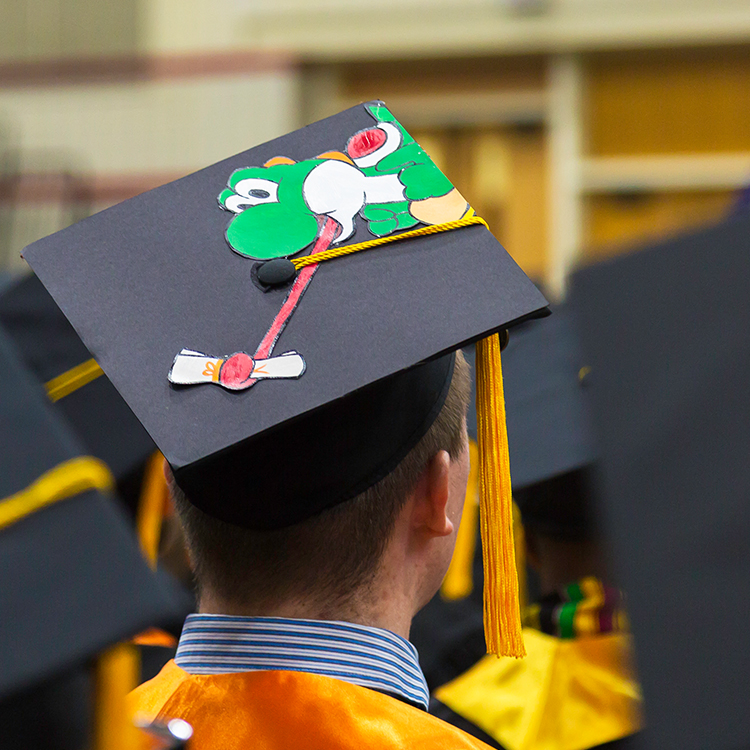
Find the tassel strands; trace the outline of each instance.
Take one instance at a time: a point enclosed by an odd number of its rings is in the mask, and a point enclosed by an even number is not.
[[[504,656],[523,657],[525,653],[521,624],[518,578],[516,568],[513,535],[512,497],[499,338],[496,334],[477,342],[476,351],[477,414],[479,450],[480,519],[484,572],[484,629],[488,653]]]

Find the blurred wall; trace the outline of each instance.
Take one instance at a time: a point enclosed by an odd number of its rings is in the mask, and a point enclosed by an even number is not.
[[[586,97],[583,121],[586,155],[591,158],[593,189],[586,196],[586,221],[583,252],[586,258],[596,258],[621,251],[634,239],[648,239],[717,219],[728,214],[737,198],[736,189],[750,184],[750,46],[726,46],[699,48],[646,50],[591,54],[585,58]]]
[[[140,1],[136,0],[119,0],[115,3],[105,3],[95,0],[22,0],[17,1],[5,0],[0,5],[0,61],[8,62],[48,60],[57,60],[68,57],[93,57],[132,54],[138,47]]]
[[[150,80],[129,80],[81,84],[61,82],[0,89],[0,126],[5,166],[4,208],[9,226],[4,236],[6,263],[16,265],[19,250],[40,235],[42,221],[45,232],[54,231],[73,220],[181,176],[285,132],[296,125],[296,87],[294,71],[279,69],[256,73],[174,78],[155,76]]]
[[[0,269],[22,270],[25,265],[18,254],[25,245],[91,213],[289,131],[299,124],[299,69],[290,55],[264,51],[231,51],[209,36],[206,40],[215,47],[174,46],[182,28],[191,29],[193,41],[201,35],[201,16],[188,14],[190,3],[139,2],[95,3],[88,0],[29,0],[0,4]],[[209,15],[210,4],[193,2],[194,9],[202,5],[204,18]]]
[[[493,228],[523,268],[555,294],[564,294],[566,274],[573,264],[621,252],[637,242],[724,216],[735,201],[737,189],[750,182],[750,5],[744,0],[387,0],[374,5],[348,0],[129,0],[115,4],[76,0],[4,0],[0,14],[0,266],[20,267],[17,254],[23,245],[93,211],[368,98],[384,98]]]

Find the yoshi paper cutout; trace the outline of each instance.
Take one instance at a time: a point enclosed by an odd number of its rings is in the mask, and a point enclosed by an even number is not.
[[[221,207],[236,214],[226,232],[227,243],[238,253],[259,261],[295,255],[313,244],[318,234],[321,218],[328,216],[339,224],[332,245],[342,243],[354,234],[357,214],[361,215],[371,233],[379,237],[410,228],[420,223],[433,224],[462,218],[470,207],[423,150],[383,105],[366,105],[376,121],[376,126],[356,133],[349,140],[343,152],[330,152],[299,163],[279,156],[262,166],[237,169],[218,199]]]
[[[380,237],[421,224],[436,224],[461,219],[472,211],[466,201],[383,104],[365,104],[376,125],[351,135],[343,151],[332,151],[298,163],[286,157],[274,157],[263,166],[236,169],[229,178],[228,187],[218,195],[219,206],[234,215],[226,231],[226,241],[233,251],[250,259],[265,261],[293,256],[309,248],[312,255],[344,242],[354,235],[357,221],[364,221],[371,234]],[[318,266],[314,264],[300,270],[278,315],[252,357],[242,351],[226,357],[212,357],[184,348],[175,359],[169,374],[170,382],[183,385],[210,381],[232,390],[246,389],[262,378],[298,378],[304,373],[305,362],[296,351],[272,358],[271,352]]]

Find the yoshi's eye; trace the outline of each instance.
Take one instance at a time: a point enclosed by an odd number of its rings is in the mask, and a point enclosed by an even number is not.
[[[233,190],[241,197],[240,202],[250,205],[255,205],[260,203],[273,202],[278,202],[278,184],[271,180],[259,177],[248,177],[237,182]]]
[[[235,195],[231,195],[224,200],[223,204],[228,210],[238,214],[251,206],[257,206],[263,203],[278,203],[279,185],[272,180],[267,180],[260,177],[248,177],[234,185]]]
[[[278,184],[271,180],[253,177],[240,180],[233,188],[234,194],[227,190],[227,197],[222,198],[221,203],[227,209],[235,213],[240,213],[249,207],[261,204],[278,202]]]

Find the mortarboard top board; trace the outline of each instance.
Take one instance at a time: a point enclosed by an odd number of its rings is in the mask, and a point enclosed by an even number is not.
[[[4,572],[0,586],[3,615],[0,619],[0,697],[5,697],[52,676],[108,646],[149,626],[174,617],[174,603],[168,590],[157,583],[117,507],[103,488],[113,480],[101,460],[87,456],[68,426],[54,410],[34,376],[22,367],[19,356],[4,333],[0,330],[0,363],[3,373],[0,404],[0,566]]]
[[[455,349],[546,311],[547,303],[455,189],[380,101],[345,111],[120,204],[28,247],[23,253],[101,366],[168,460],[178,483],[197,507],[223,520],[254,529],[288,526],[359,494],[391,471],[425,433],[439,411],[448,389]],[[309,256],[411,232],[408,239],[316,263]]]
[[[29,274],[0,292],[0,324],[11,338],[25,365],[47,388],[49,396],[58,411],[64,415],[87,450],[107,464],[122,488],[132,475],[136,475],[157,448],[135,416],[92,358],[90,353],[37,277]],[[132,498],[122,498],[132,503]]]
[[[745,216],[579,272],[573,279],[570,301],[576,314],[583,347],[592,368],[592,410],[600,448],[604,502],[603,517],[628,600],[645,702],[647,728],[641,746],[651,748],[738,748],[750,745],[750,717],[746,705],[750,687],[750,655],[745,614],[750,596],[750,398],[747,393],[750,376],[750,294],[750,217]]]

